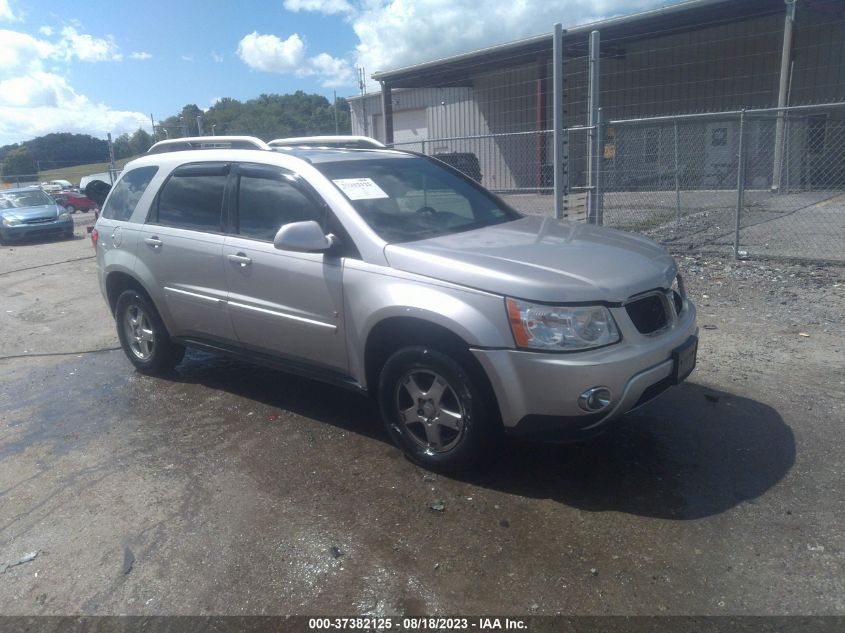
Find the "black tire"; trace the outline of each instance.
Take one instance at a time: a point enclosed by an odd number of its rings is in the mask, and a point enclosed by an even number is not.
[[[183,359],[185,347],[173,342],[155,307],[146,295],[131,289],[123,292],[116,301],[115,317],[119,339],[125,354],[139,372],[151,375],[159,375],[170,371]],[[133,337],[130,333],[134,326],[130,323],[135,319],[139,337]],[[146,334],[150,339],[142,337]]]
[[[392,440],[410,460],[426,468],[441,471],[465,470],[477,464],[492,453],[498,434],[497,421],[494,417],[495,403],[487,403],[484,392],[464,366],[451,356],[434,348],[425,346],[413,346],[400,349],[388,358],[380,374],[378,396],[383,421]],[[439,400],[435,402],[428,395],[435,395]],[[415,401],[412,392],[420,396]]]

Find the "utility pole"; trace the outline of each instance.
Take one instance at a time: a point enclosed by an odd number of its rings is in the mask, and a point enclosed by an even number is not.
[[[334,97],[333,108],[334,112],[335,132],[336,135],[339,135],[338,113],[337,108],[337,96],[336,89],[333,93]]]
[[[788,97],[792,50],[793,32],[795,20],[797,0],[785,0],[786,6],[783,41],[778,94],[778,108],[785,108],[788,104]],[[780,109],[777,115],[774,145],[774,159],[772,185],[772,191],[780,191],[782,170],[784,158],[783,153],[783,143],[785,123],[784,118],[786,113]]]

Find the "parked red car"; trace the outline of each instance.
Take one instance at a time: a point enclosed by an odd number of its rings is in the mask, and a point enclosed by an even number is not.
[[[68,191],[60,191],[51,193],[57,204],[64,207],[66,211],[73,213],[86,210],[97,210],[98,206],[94,201],[82,194]]]

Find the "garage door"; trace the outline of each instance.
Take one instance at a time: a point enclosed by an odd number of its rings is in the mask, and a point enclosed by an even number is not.
[[[427,125],[426,108],[412,110],[400,111],[394,111],[394,142],[399,143],[419,141],[427,139]]]

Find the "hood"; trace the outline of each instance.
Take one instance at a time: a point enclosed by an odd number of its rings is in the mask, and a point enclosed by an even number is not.
[[[544,302],[620,302],[635,294],[656,288],[669,288],[677,271],[674,260],[663,247],[646,238],[601,227],[534,216],[495,226],[408,243],[388,245],[385,249],[386,258],[393,268],[511,297]]]
[[[0,209],[0,216],[4,216],[15,217],[23,221],[28,220],[48,218],[56,218],[62,210],[54,204],[39,206],[4,209]]]

